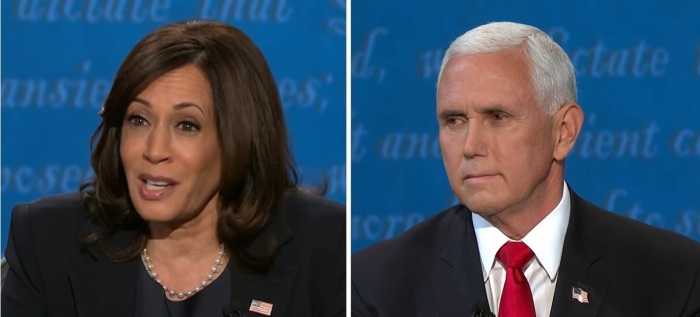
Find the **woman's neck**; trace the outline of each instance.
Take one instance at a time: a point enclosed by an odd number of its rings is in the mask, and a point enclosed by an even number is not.
[[[217,254],[220,247],[220,243],[217,236],[217,220],[218,216],[215,207],[207,205],[204,210],[195,217],[186,221],[178,223],[165,223],[149,222],[150,236],[147,244],[148,252],[153,256],[171,261],[177,260],[196,259],[203,257],[210,257]]]
[[[180,224],[149,222],[150,236],[146,246],[147,251],[143,254],[148,256],[148,262],[144,261],[145,266],[153,265],[149,273],[157,272],[157,281],[163,285],[167,285],[168,289],[177,292],[184,292],[193,291],[196,287],[200,287],[204,281],[211,281],[216,279],[229,262],[225,250],[222,256],[218,255],[223,250],[216,234],[217,214],[216,209],[205,210],[194,218]],[[170,300],[183,300],[184,298],[170,296]],[[216,267],[218,271],[212,271],[212,267]]]

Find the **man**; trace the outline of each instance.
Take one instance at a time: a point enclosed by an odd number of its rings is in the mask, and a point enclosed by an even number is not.
[[[583,122],[583,113],[577,102],[573,65],[564,51],[543,32],[531,26],[505,22],[480,26],[457,38],[447,50],[438,80],[437,111],[441,151],[451,187],[461,203],[428,219],[396,238],[379,243],[356,254],[352,261],[352,316],[451,316],[490,315],[489,309],[499,317],[586,316],[700,316],[700,245],[687,238],[622,217],[601,209],[578,197],[563,180],[565,159],[575,143]]]

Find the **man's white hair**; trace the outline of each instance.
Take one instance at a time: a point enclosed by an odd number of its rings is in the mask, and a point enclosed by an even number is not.
[[[573,66],[569,58],[560,46],[545,33],[536,27],[512,22],[493,22],[475,28],[458,37],[449,47],[443,59],[438,78],[438,85],[446,64],[455,56],[494,52],[520,46],[525,47],[524,52],[530,61],[530,68],[531,80],[536,98],[545,113],[552,115],[563,105],[568,102],[577,102],[576,82]]]

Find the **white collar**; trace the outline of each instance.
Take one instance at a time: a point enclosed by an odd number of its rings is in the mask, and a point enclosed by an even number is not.
[[[521,240],[532,250],[535,256],[547,273],[549,278],[553,281],[557,274],[560,263],[564,240],[569,221],[571,204],[569,191],[566,182],[564,182],[562,198],[557,206]],[[488,278],[490,270],[494,265],[496,254],[503,244],[511,240],[499,230],[479,215],[472,213],[472,218],[478,245],[482,266],[484,281]]]

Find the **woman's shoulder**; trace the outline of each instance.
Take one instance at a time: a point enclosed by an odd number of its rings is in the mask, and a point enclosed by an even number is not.
[[[277,279],[284,275],[290,281],[298,280],[292,286],[298,303],[312,303],[305,311],[327,312],[323,315],[333,315],[345,309],[346,239],[346,217],[345,206],[339,203],[314,194],[298,191],[289,194],[283,199],[273,222],[277,225],[283,224],[284,232],[289,234],[289,240],[284,240],[275,258],[275,267],[270,271],[269,276],[273,276]]]
[[[66,194],[47,196],[31,202],[17,205],[13,208],[11,218],[11,229],[15,235],[32,235],[37,243],[42,238],[46,238],[46,243],[59,242],[60,237],[65,237],[73,241],[83,228],[87,222],[87,217],[81,205],[80,193]]]
[[[287,194],[281,202],[280,208],[279,212],[286,215],[295,220],[306,222],[324,221],[340,222],[344,223],[345,219],[346,210],[345,206],[337,202],[312,193],[308,193],[303,191],[298,191]]]
[[[303,240],[322,242],[318,240],[322,240],[339,235],[344,236],[345,228],[345,206],[339,203],[317,195],[300,191],[287,194],[281,202],[279,206],[273,222],[286,227],[290,229],[292,234],[298,237],[302,236],[307,237]]]
[[[77,217],[86,217],[81,204],[80,193],[74,193],[46,196],[31,202],[17,205],[13,209],[13,218],[31,218],[33,224],[49,222],[55,225],[68,221],[72,221]]]

